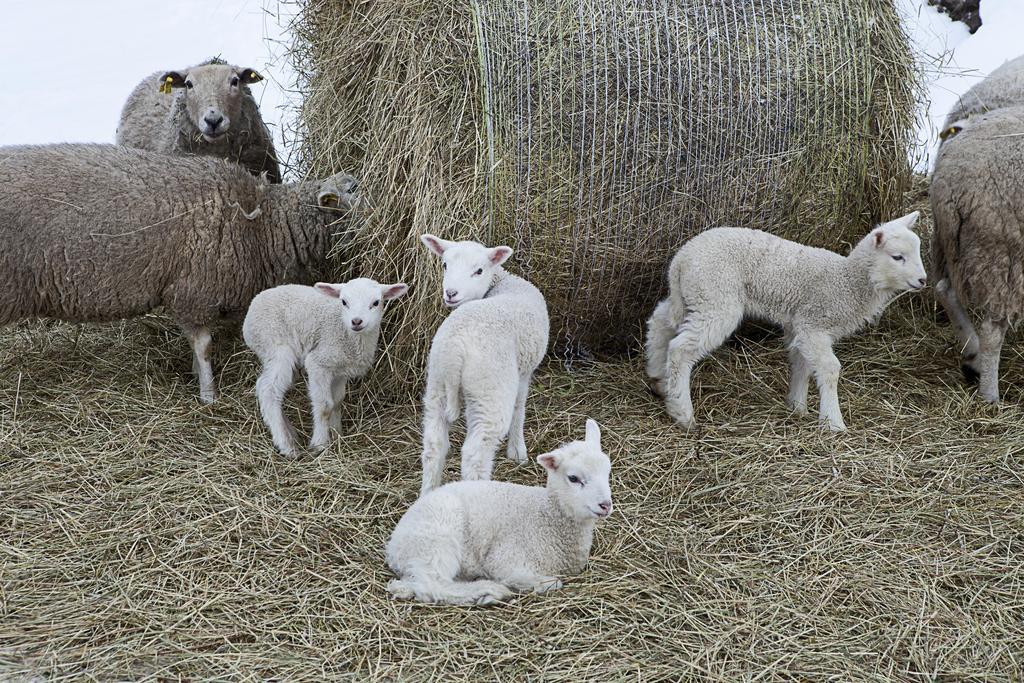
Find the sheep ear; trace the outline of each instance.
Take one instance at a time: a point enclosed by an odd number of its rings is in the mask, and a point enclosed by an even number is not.
[[[405,283],[399,283],[395,284],[382,286],[382,298],[385,300],[390,300],[398,298],[406,294],[408,287]]]
[[[489,259],[492,265],[498,266],[502,264],[511,256],[513,252],[512,248],[505,246],[498,246],[489,250]]]
[[[963,121],[954,124],[939,133],[939,137],[940,141],[944,141],[952,137],[954,137],[963,130]]]
[[[560,454],[556,451],[554,451],[537,456],[537,462],[549,471],[553,472],[557,470],[560,464],[561,458]]]
[[[452,242],[442,239],[430,234],[425,234],[420,237],[422,243],[432,252],[438,256],[442,256],[446,250],[452,246]]]
[[[334,298],[340,298],[340,290],[335,286],[328,283],[318,282],[313,286],[316,290],[325,295]]]
[[[329,208],[333,209],[338,208],[340,200],[338,194],[329,190],[325,190],[318,193],[317,198],[318,205],[322,208]]]
[[[874,231],[874,243],[876,248],[880,248],[884,242],[885,237],[882,229],[879,228]]]
[[[170,71],[163,74],[159,79],[159,90],[161,93],[170,94],[173,88],[180,88],[185,86],[185,75],[176,71]]]
[[[590,444],[600,449],[601,431],[599,425],[595,420],[588,418],[586,422],[586,434],[585,441]]]
[[[916,224],[920,216],[920,211],[914,211],[900,219],[900,221],[903,225],[903,226],[909,230],[912,230]]]
[[[239,72],[239,76],[242,81],[247,84],[252,84],[264,80],[264,77],[252,68],[244,68]]]

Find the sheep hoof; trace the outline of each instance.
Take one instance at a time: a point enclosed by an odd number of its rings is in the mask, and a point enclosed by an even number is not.
[[[217,399],[217,391],[201,391],[199,397],[202,404],[209,405],[215,403]]]
[[[538,594],[543,594],[552,591],[561,589],[563,585],[562,581],[554,577],[547,577],[537,584],[534,589],[534,592]]]
[[[794,414],[800,417],[805,417],[808,413],[808,408],[806,403],[802,402],[791,401],[787,401],[788,405]]]
[[[961,369],[964,376],[965,380],[968,385],[976,385],[980,380],[980,373],[971,365],[965,362],[961,364]]]
[[[285,448],[279,448],[279,453],[287,460],[291,461],[295,461],[299,459],[299,454],[298,450],[292,447]]]
[[[845,432],[847,429],[845,425],[842,421],[837,422],[829,420],[825,423],[829,430],[834,433]]]

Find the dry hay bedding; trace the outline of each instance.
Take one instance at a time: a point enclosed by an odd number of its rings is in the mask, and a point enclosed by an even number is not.
[[[713,224],[751,225],[832,248],[899,210],[910,177],[906,161],[915,110],[913,60],[890,0],[796,0],[637,2],[630,0],[482,0],[460,3],[414,0],[315,0],[300,4],[293,55],[302,79],[305,164],[316,174],[351,169],[376,201],[363,232],[346,256],[359,274],[412,283],[411,301],[394,322],[395,361],[415,384],[440,310],[436,295],[439,264],[425,257],[417,238],[423,233],[509,244],[518,250],[516,264],[548,297],[557,344],[570,352],[620,350],[634,345],[641,322],[663,290],[664,263],[684,239]]]
[[[778,338],[741,337],[700,366],[695,379],[699,432],[679,432],[644,388],[640,360],[577,365],[571,373],[555,362],[541,368],[527,416],[527,440],[534,454],[580,432],[585,415],[601,421],[614,465],[615,514],[598,530],[590,567],[558,594],[525,596],[493,609],[438,608],[391,601],[381,545],[418,489],[418,406],[391,404],[370,387],[358,388],[346,403],[345,434],[322,456],[291,463],[274,456],[253,404],[254,359],[239,343],[217,353],[224,398],[214,406],[200,406],[187,379],[188,355],[176,331],[158,319],[84,327],[44,323],[17,325],[0,334],[0,679],[45,680],[180,679],[576,680],[607,679],[1019,680],[1024,649],[1024,455],[1020,351],[1010,344],[1005,353],[1006,405],[986,408],[960,381],[948,330],[938,327],[930,297],[917,295],[896,303],[877,328],[839,346],[845,370],[839,393],[852,430],[838,437],[821,432],[811,420],[791,418],[784,407],[785,355]],[[495,476],[525,483],[541,481],[537,465],[518,468],[502,458]],[[300,421],[306,402],[293,393],[292,411]]]

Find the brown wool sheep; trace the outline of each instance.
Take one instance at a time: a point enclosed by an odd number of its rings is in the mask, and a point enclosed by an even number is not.
[[[202,400],[211,403],[217,395],[210,360],[211,326],[221,319],[243,314],[254,296],[262,290],[285,283],[312,283],[332,242],[332,234],[344,229],[333,224],[354,206],[356,182],[352,177],[340,173],[324,180],[276,185],[248,174],[242,167],[219,159],[171,156],[111,145],[62,145],[0,147],[0,290],[0,325],[31,318],[53,318],[75,322],[113,320],[138,316],[162,306],[176,319],[192,344]]]
[[[963,357],[963,369],[968,378],[980,377],[980,395],[989,402],[999,402],[998,374],[1000,350],[1006,330],[1024,318],[1024,121],[1024,107],[1013,107],[975,115],[956,124],[939,151],[929,193],[934,219],[932,276],[936,282],[936,295],[957,331]]]
[[[116,144],[170,154],[220,157],[240,164],[257,176],[265,171],[270,182],[281,183],[281,176],[272,137],[260,114],[259,108],[248,86],[263,79],[255,70],[228,65],[216,59],[180,71],[155,72],[136,86],[123,107],[116,137]]]

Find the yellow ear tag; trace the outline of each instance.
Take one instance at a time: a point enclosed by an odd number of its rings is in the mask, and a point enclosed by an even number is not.
[[[169,76],[165,79],[165,83],[161,84],[160,88],[160,92],[167,94],[171,94],[172,90],[173,76]]]
[[[943,141],[954,136],[960,132],[962,128],[958,126],[951,126],[940,133],[939,138]]]
[[[319,198],[321,207],[325,207],[336,208],[339,203],[339,198],[337,194],[331,193],[325,193]]]

